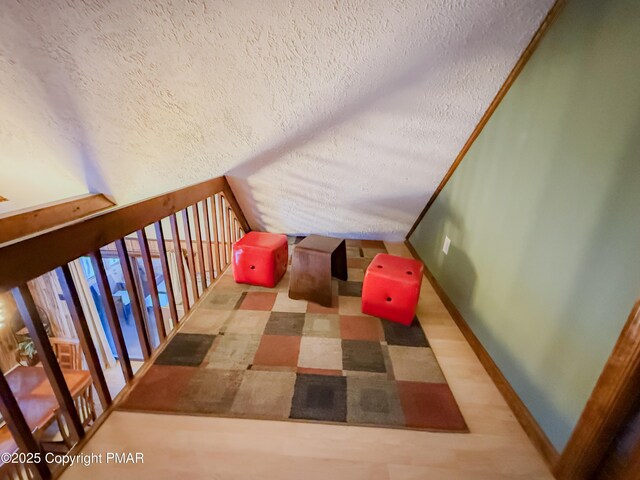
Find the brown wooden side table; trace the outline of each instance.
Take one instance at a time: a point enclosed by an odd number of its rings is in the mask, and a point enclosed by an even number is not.
[[[332,307],[332,295],[331,280],[332,276],[344,280],[348,279],[346,248],[345,239],[334,238],[317,235],[309,235],[296,246],[293,253],[289,297],[293,299],[302,299],[314,302],[326,307]]]

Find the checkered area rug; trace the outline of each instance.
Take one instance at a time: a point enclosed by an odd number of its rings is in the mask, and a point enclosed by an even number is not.
[[[135,386],[120,408],[127,410],[235,417],[339,423],[374,426],[461,432],[467,432],[467,426],[417,319],[407,327],[362,314],[360,309],[363,274],[375,254],[386,251],[383,242],[348,240],[347,245],[349,281],[333,280],[333,305],[329,309],[310,302],[288,299],[289,271],[274,289],[235,284],[231,271],[226,272]],[[291,253],[301,238],[291,238],[289,248]]]

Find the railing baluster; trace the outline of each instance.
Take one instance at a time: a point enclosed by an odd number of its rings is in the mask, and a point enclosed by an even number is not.
[[[216,207],[216,196],[214,195],[210,197],[211,205],[211,219],[213,239],[212,247],[213,249],[213,255],[215,263],[215,277],[219,276],[221,269],[220,256],[218,236],[218,231]]]
[[[84,437],[85,432],[63,374],[54,352],[30,291],[27,284],[11,289],[21,316],[35,347],[50,384],[61,410],[67,421],[70,435],[76,442]]]
[[[203,293],[207,286],[205,269],[204,254],[203,256],[202,237],[199,215],[198,203],[192,205],[192,212],[194,220],[194,227],[196,235],[196,246],[198,261],[200,272],[201,283]]]
[[[140,246],[144,266],[146,271],[147,283],[151,297],[155,320],[158,332],[160,343],[166,338],[166,330],[163,318],[162,311],[159,301],[159,295],[155,277],[151,255],[147,236],[144,228],[137,232],[138,239]]]
[[[18,448],[24,453],[28,453],[39,454],[40,461],[25,465],[31,472],[37,480],[49,480],[51,477],[51,472],[44,458],[44,453],[39,444],[35,439],[28,424],[8,383],[4,376],[0,371],[0,412]]]
[[[195,265],[192,239],[191,235],[189,218],[187,209],[182,211],[183,221],[185,233],[185,240],[187,248],[187,262],[193,295],[195,302],[199,297],[199,292],[197,284],[197,279],[195,269]]]
[[[114,338],[114,342],[126,384],[133,380],[133,374],[128,353],[113,298],[111,293],[107,276],[100,250],[97,250],[89,254],[95,274],[106,316]]]
[[[154,224],[161,265],[162,269],[168,297],[170,314],[171,315],[174,327],[179,321],[171,276],[169,268],[167,253],[166,249],[164,233],[162,229],[161,221],[159,221]]]
[[[173,239],[174,249],[179,276],[183,308],[185,314],[190,308],[190,304],[188,296],[187,284],[186,279],[183,262],[182,249],[176,215],[172,214],[170,217],[171,230]]]
[[[234,243],[238,241],[239,237],[238,224],[238,222],[234,215],[233,222],[234,239]]]
[[[215,278],[215,274],[213,257],[211,237],[210,222],[207,198],[202,201],[203,211],[203,225],[205,229],[206,250],[207,258],[210,274],[210,283],[212,283]]]
[[[228,243],[227,242],[228,256],[228,263],[232,262],[231,261],[232,249],[231,225],[231,219],[230,214],[231,210],[228,203],[225,198],[226,209],[225,207],[225,213],[226,227]]]
[[[112,401],[111,397],[95,346],[93,342],[86,318],[81,303],[69,266],[65,264],[57,269],[56,272],[81,347],[83,351],[88,368],[92,376],[95,388],[103,408],[104,409],[108,408]]]
[[[135,323],[144,360],[149,360],[152,350],[149,339],[149,334],[146,319],[146,305],[143,311],[141,304],[140,297],[133,272],[133,268],[126,244],[125,239],[120,239],[115,242],[130,302],[131,308]]]
[[[223,210],[223,198],[221,194],[217,194],[217,207],[218,231],[219,248],[222,249],[220,254],[222,262],[222,268],[224,268],[228,265],[227,252],[225,238],[225,230]]]

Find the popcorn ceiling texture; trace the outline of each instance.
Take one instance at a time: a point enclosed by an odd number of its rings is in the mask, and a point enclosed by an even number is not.
[[[2,203],[4,210],[92,191],[111,193],[118,203],[128,203],[226,173],[253,228],[292,233],[321,233],[393,239],[403,237],[457,155],[552,4],[553,0],[460,0],[224,1],[193,1],[3,0],[0,17],[0,193],[13,201]]]

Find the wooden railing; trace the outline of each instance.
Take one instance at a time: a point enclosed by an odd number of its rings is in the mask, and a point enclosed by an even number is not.
[[[0,294],[11,295],[35,349],[58,406],[56,413],[64,437],[75,443],[83,439],[91,423],[86,417],[96,414],[87,403],[94,388],[103,413],[108,412],[114,402],[87,319],[69,263],[82,257],[89,256],[102,306],[113,341],[126,387],[135,377],[104,261],[105,257],[118,258],[144,362],[148,361],[213,282],[231,263],[232,244],[250,229],[224,176],[205,182],[129,205],[111,208],[30,236],[0,244]],[[53,270],[60,287],[93,385],[80,396],[73,396],[65,376],[68,372],[60,364],[28,282]],[[0,411],[13,440],[18,464],[0,461],[0,478],[52,478],[59,472],[45,461],[47,453],[60,452],[59,446],[52,450],[40,440],[5,374],[0,376]],[[162,282],[166,288],[167,308],[161,306],[157,270],[152,263],[154,258],[159,260]],[[148,295],[142,293],[137,265],[138,258],[142,259]],[[170,267],[168,252],[176,254],[177,277]],[[152,304],[148,312],[146,302],[150,297]]]

